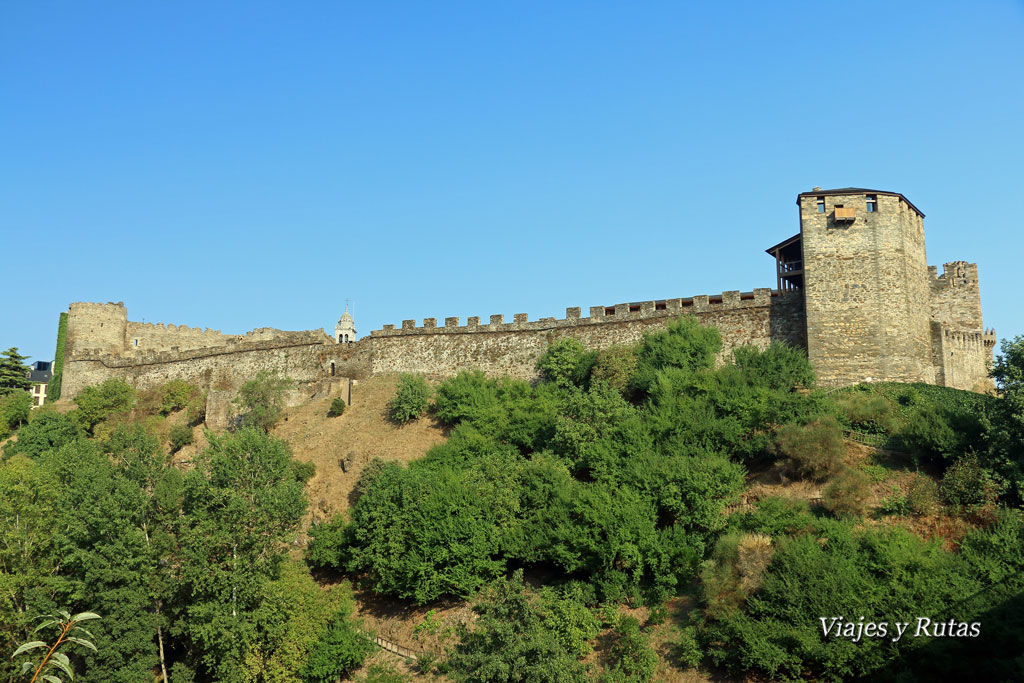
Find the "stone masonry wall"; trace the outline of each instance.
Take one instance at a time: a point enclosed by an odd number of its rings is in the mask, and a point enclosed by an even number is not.
[[[359,343],[369,344],[373,374],[395,372],[414,372],[444,377],[453,375],[462,370],[477,368],[493,376],[507,375],[527,379],[536,378],[535,363],[551,342],[562,336],[576,337],[589,348],[599,349],[638,342],[644,332],[664,327],[668,321],[684,314],[694,314],[701,323],[719,327],[724,343],[723,357],[737,346],[750,344],[764,348],[774,339],[802,347],[804,343],[803,299],[798,292],[774,297],[769,289],[758,289],[748,293],[732,291],[719,295],[592,307],[588,318],[582,318],[580,308],[568,308],[564,319],[544,318],[531,323],[525,314],[515,314],[513,322],[505,322],[502,315],[491,316],[489,323],[481,325],[478,317],[471,317],[463,327],[457,318],[447,318],[443,326],[438,327],[434,318],[427,318],[419,328],[413,320],[405,320],[399,330],[390,324]]]
[[[878,212],[867,212],[865,194],[826,196],[826,211],[818,214],[815,196],[800,196],[800,204],[809,358],[823,385],[847,384],[862,381],[891,380],[913,382],[934,382],[935,372],[932,357],[929,286],[922,217],[898,196],[878,194]],[[856,218],[852,222],[836,221],[833,213],[837,203],[856,210]]]
[[[983,328],[977,265],[963,261],[944,263],[942,276],[937,274],[937,267],[929,266],[930,312],[933,320],[953,329],[979,331]]]

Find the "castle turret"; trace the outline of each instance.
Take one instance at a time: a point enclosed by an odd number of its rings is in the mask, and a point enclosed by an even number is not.
[[[356,339],[356,331],[353,319],[349,313],[347,307],[336,325],[334,338],[337,343],[353,343]]]
[[[67,325],[65,353],[71,356],[86,354],[119,355],[125,351],[126,341],[127,313],[122,302],[102,304],[98,303],[77,302],[70,304]]]
[[[803,282],[806,315],[808,356],[823,385],[885,380],[932,383],[936,380],[931,347],[929,273],[926,259],[922,212],[900,193],[854,188],[827,190],[816,189],[799,195],[797,201],[800,210]]]

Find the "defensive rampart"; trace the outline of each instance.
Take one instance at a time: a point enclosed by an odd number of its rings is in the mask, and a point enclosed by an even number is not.
[[[369,345],[372,373],[414,372],[437,376],[450,376],[461,370],[477,368],[492,376],[506,375],[528,379],[536,376],[535,363],[552,341],[563,336],[574,336],[589,348],[599,349],[639,341],[644,332],[664,327],[668,320],[686,314],[693,314],[701,323],[718,327],[723,337],[723,356],[738,346],[750,344],[762,348],[777,340],[801,347],[805,346],[802,296],[797,292],[781,295],[766,288],[750,292],[728,291],[721,294],[592,307],[589,317],[581,317],[581,308],[568,308],[564,319],[546,318],[531,322],[526,314],[516,314],[511,322],[504,322],[504,315],[492,315],[486,325],[477,317],[469,317],[466,325],[459,325],[459,318],[446,318],[443,326],[437,326],[436,319],[427,317],[419,327],[414,320],[404,320],[400,328],[388,324],[359,343]]]

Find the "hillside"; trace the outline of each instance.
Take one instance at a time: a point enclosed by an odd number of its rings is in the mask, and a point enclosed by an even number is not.
[[[401,427],[396,426],[387,420],[387,403],[395,394],[396,376],[379,376],[352,386],[352,403],[340,417],[326,417],[332,399],[316,400],[288,410],[273,434],[288,443],[296,460],[314,462],[317,472],[307,487],[314,521],[348,511],[352,491],[364,467],[374,458],[405,463],[423,456],[430,447],[445,440],[445,433],[442,427],[427,416]],[[349,456],[351,464],[344,472],[339,461]]]

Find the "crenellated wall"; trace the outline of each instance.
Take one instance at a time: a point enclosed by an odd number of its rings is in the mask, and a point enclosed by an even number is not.
[[[637,342],[645,332],[664,327],[668,320],[690,313],[704,324],[718,327],[723,336],[723,357],[737,346],[749,344],[764,348],[774,339],[798,346],[804,346],[803,301],[799,293],[780,295],[766,288],[749,292],[729,291],[716,295],[591,307],[589,317],[581,317],[581,308],[567,308],[565,319],[545,318],[531,322],[526,314],[515,314],[512,322],[504,322],[504,315],[493,315],[482,325],[479,317],[470,317],[463,326],[456,317],[446,318],[444,326],[438,326],[435,318],[428,318],[418,327],[415,320],[404,320],[400,328],[390,325],[372,332],[369,341],[372,373],[415,372],[439,376],[451,376],[461,370],[477,368],[493,376],[506,375],[528,379],[536,377],[535,363],[552,341],[563,336],[572,336],[594,349]]]
[[[822,385],[842,385],[865,381],[921,381],[965,389],[985,389],[995,341],[994,332],[983,329],[977,265],[961,261],[946,263],[942,274],[927,265],[922,213],[901,194],[852,188],[815,190],[797,196],[800,209],[799,260],[791,247],[785,265],[792,291],[782,292],[765,289],[592,307],[585,318],[580,308],[568,308],[564,318],[542,318],[533,322],[522,312],[507,323],[501,314],[488,319],[448,317],[441,326],[434,317],[388,325],[355,343],[338,343],[321,331],[288,332],[263,327],[242,335],[226,335],[217,330],[128,321],[123,303],[72,303],[68,313],[62,398],[71,398],[85,387],[116,376],[143,388],[182,378],[209,390],[217,420],[225,421],[231,394],[262,370],[293,378],[298,384],[293,399],[335,391],[345,379],[362,379],[378,373],[415,372],[444,378],[466,369],[480,369],[493,376],[536,377],[535,363],[553,341],[569,335],[593,350],[638,342],[646,332],[663,328],[669,320],[686,314],[720,330],[724,345],[719,361],[740,345],[766,346],[777,340],[805,349]]]

